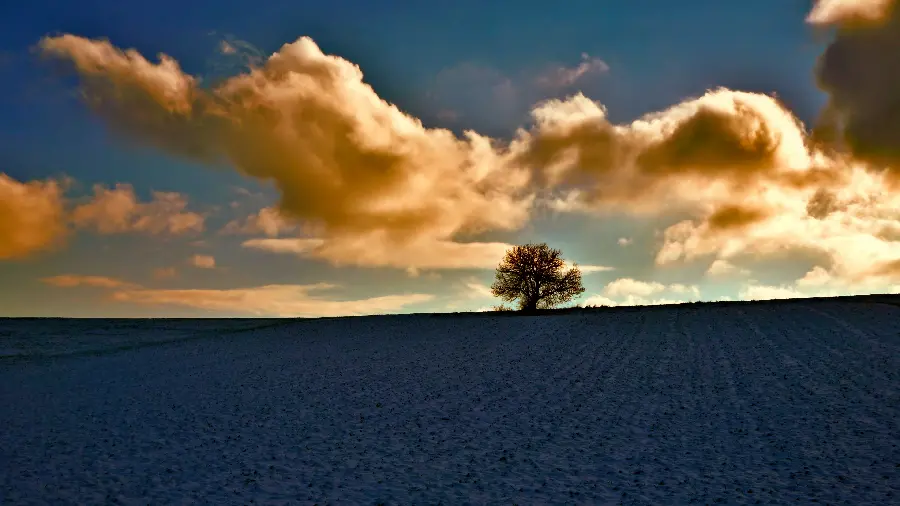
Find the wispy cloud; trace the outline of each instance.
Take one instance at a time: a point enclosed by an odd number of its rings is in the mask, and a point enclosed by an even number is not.
[[[174,267],[163,267],[154,269],[153,273],[153,277],[160,280],[165,279],[171,279],[177,277],[177,269]]]
[[[600,272],[607,272],[615,270],[613,267],[598,265],[593,265],[587,264],[585,265],[579,265],[579,270],[584,274],[590,274]]]
[[[386,244],[381,236],[362,236],[353,241],[328,241],[318,238],[272,239],[252,239],[244,242],[243,247],[267,251],[273,253],[292,254],[311,259],[327,260],[335,265],[349,265],[369,267],[390,267],[400,269],[477,269],[496,268],[511,245],[503,243],[462,243],[447,241],[412,242],[400,244]]]
[[[114,301],[149,306],[177,306],[217,312],[226,315],[248,315],[282,317],[305,316],[309,317],[330,316],[343,316],[387,313],[400,310],[407,306],[434,300],[434,295],[417,293],[389,295],[360,299],[340,300],[315,294],[319,292],[340,289],[340,285],[321,283],[304,285],[284,284],[225,289],[150,289],[115,278],[100,276],[73,275],[68,274],[40,279],[44,283],[63,288],[90,287],[108,290],[110,299]]]
[[[126,282],[116,278],[102,276],[76,275],[67,274],[44,278],[40,279],[43,283],[58,287],[70,288],[83,286],[90,287],[110,289],[117,288],[133,288],[137,286],[131,283]]]
[[[537,77],[537,83],[542,87],[556,90],[570,87],[574,85],[582,79],[590,75],[602,74],[609,71],[609,65],[599,58],[593,57],[586,53],[582,53],[580,63],[574,67],[556,66],[544,72]]]
[[[154,306],[180,306],[234,315],[252,314],[258,316],[292,317],[301,316],[309,317],[362,315],[395,312],[407,306],[427,302],[433,299],[433,295],[417,294],[391,295],[354,300],[335,300],[313,295],[317,292],[338,288],[330,283],[309,285],[269,285],[256,287],[214,290],[206,289],[174,290],[131,289],[113,292],[112,297],[115,301]]]
[[[494,296],[489,286],[473,278],[468,278],[462,282],[462,291],[467,298],[493,298]]]

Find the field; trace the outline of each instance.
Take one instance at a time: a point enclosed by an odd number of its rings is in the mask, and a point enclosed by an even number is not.
[[[530,317],[417,315],[301,320],[0,320],[0,504],[159,504],[197,502],[212,504],[515,504],[726,504],[819,503],[863,505],[900,503],[900,308],[877,300],[783,302],[600,310]]]

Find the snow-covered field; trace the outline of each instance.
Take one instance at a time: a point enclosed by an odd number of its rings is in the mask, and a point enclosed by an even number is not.
[[[817,302],[806,304],[698,306],[531,317],[413,315],[296,321],[169,321],[155,322],[0,320],[0,504],[156,504],[196,502],[210,504],[439,504],[611,504],[770,503],[900,504],[900,308],[883,304]]]

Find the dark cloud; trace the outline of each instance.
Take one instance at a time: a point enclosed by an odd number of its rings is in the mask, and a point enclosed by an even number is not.
[[[836,25],[836,35],[819,60],[816,72],[817,85],[829,95],[829,101],[816,129],[816,138],[822,142],[833,143],[839,148],[847,150],[857,158],[876,165],[891,167],[900,177],[900,11],[895,0],[856,2],[861,10],[865,4],[874,5],[867,10],[846,11],[846,15],[824,18],[821,23]],[[860,12],[869,13],[864,18]],[[829,2],[837,6],[840,2]]]

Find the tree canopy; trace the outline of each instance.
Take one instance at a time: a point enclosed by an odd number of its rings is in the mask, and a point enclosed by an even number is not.
[[[567,271],[559,249],[551,249],[546,243],[515,246],[507,251],[503,260],[496,270],[496,278],[491,287],[492,294],[509,302],[518,301],[518,309],[525,311],[533,311],[539,309],[548,309],[569,301],[585,291],[582,284],[581,273],[576,264]]]

